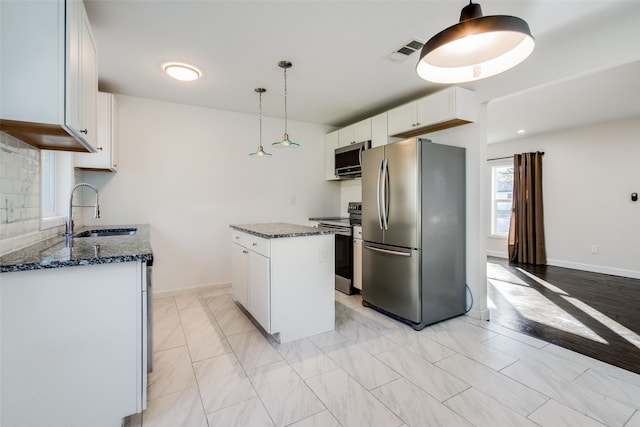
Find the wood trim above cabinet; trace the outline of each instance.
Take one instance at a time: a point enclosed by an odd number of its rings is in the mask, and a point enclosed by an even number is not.
[[[433,132],[455,127],[466,124],[472,123],[474,122],[461,119],[452,119],[452,120],[423,127],[410,131],[401,133],[394,135],[389,136],[404,138],[409,138],[418,136]]]
[[[76,139],[63,125],[47,124],[0,119],[0,131],[4,132],[18,139],[39,149],[77,152],[92,153],[94,150]]]

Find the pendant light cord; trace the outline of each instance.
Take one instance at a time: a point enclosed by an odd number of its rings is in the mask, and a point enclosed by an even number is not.
[[[259,92],[259,137],[260,147],[262,147],[262,92]]]
[[[285,123],[285,134],[288,134],[287,127],[287,68],[284,68],[284,103]]]

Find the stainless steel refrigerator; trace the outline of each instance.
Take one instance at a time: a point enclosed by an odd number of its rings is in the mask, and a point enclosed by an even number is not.
[[[430,324],[465,313],[466,304],[465,219],[465,149],[433,143],[424,138],[413,138],[364,151],[362,157],[362,186],[363,270],[362,285],[363,305],[372,307],[408,323],[418,330]]]

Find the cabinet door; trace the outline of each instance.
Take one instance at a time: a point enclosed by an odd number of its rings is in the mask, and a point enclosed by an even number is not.
[[[97,116],[98,116],[96,153],[75,153],[75,166],[82,169],[117,172],[117,158],[118,138],[117,105],[113,95],[107,93],[99,92],[97,102]]]
[[[372,120],[369,118],[356,123],[353,125],[353,138],[355,143],[371,140],[372,136]]]
[[[90,25],[85,9],[81,7],[81,26],[80,49],[81,64],[80,73],[80,109],[82,127],[80,130],[84,139],[93,147],[97,147],[97,105],[98,83],[97,60],[97,52]]]
[[[353,124],[339,130],[339,145],[340,147],[365,141],[371,140],[372,131],[371,130],[371,119],[369,118]]]
[[[362,247],[363,243],[362,239],[354,239],[353,242],[353,286],[358,289],[362,291]]]
[[[248,309],[261,326],[269,333],[271,333],[270,316],[270,307],[271,303],[270,298],[270,259],[255,252],[249,251],[249,276]]]
[[[406,104],[388,111],[388,135],[396,135],[413,129],[417,127],[417,106],[415,101],[410,103]]]
[[[339,141],[339,145],[340,147],[348,145],[355,143],[354,136],[354,125],[350,125],[344,128],[343,128],[338,131]]]
[[[428,126],[444,122],[453,118],[454,118],[455,102],[455,95],[454,88],[450,88],[430,95],[417,101],[418,121],[420,126]]]
[[[249,251],[238,244],[232,243],[232,291],[235,299],[246,308],[248,308],[248,293],[249,271]]]
[[[97,55],[94,41],[91,33],[90,26],[82,1],[74,0],[66,2],[66,48],[68,61],[66,65],[67,69],[66,90],[67,96],[65,108],[65,124],[75,135],[83,140],[90,146],[95,148],[97,143],[97,116],[96,112],[97,104]]]
[[[335,131],[325,135],[325,180],[337,180],[340,178],[335,175],[335,149],[339,147],[339,131]]]
[[[387,111],[378,115],[373,117],[371,123],[371,133],[372,147],[375,147],[387,144],[388,140]]]

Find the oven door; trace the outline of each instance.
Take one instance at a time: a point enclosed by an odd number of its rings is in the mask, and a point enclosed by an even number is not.
[[[342,227],[320,223],[318,227],[322,229],[330,230],[335,232],[335,289],[349,295],[356,293],[353,284],[353,240],[351,227]]]

